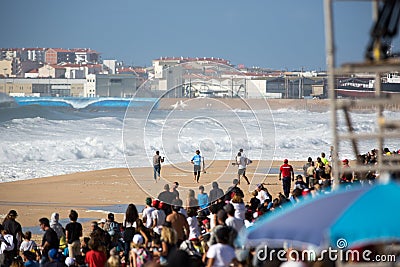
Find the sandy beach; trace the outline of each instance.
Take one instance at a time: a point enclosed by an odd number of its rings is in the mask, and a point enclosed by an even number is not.
[[[185,190],[189,188],[194,189],[197,196],[199,184],[194,184],[192,173],[183,171],[175,166],[165,165],[162,170],[162,179],[156,184],[152,179],[152,168],[137,168],[131,170],[125,168],[115,169],[109,169],[71,174],[5,183],[0,183],[0,189],[2,197],[0,203],[0,213],[3,218],[10,209],[16,209],[19,215],[17,219],[24,228],[38,227],[38,219],[42,217],[50,217],[51,213],[56,212],[60,213],[60,219],[68,219],[69,209],[77,209],[79,217],[84,226],[84,235],[89,234],[89,221],[98,220],[106,217],[108,207],[133,203],[137,205],[143,205],[146,197],[158,195],[156,191],[151,192],[139,181],[139,177],[146,177],[148,185],[152,188],[162,187],[167,183],[179,182],[180,186],[178,189],[181,193],[181,198],[184,202],[186,198]],[[277,171],[282,162],[278,161],[271,162],[261,161],[254,161],[248,168],[248,177],[252,183],[249,188],[244,181],[240,186],[246,195],[246,202],[250,197],[250,191],[256,188],[254,182],[263,181],[273,196],[282,191],[282,186],[276,174],[265,175],[256,171],[267,169],[271,164],[271,170]],[[218,181],[220,186],[225,191],[227,187],[231,185],[237,171],[236,167],[231,164],[233,162],[219,160],[211,163],[201,177],[200,183],[206,186],[206,192],[209,192],[211,182]],[[293,165],[296,174],[301,174],[304,162],[288,162]],[[116,221],[122,221],[123,212],[116,214]],[[182,166],[190,167],[190,163],[183,163]],[[136,178],[132,178],[131,171]]]

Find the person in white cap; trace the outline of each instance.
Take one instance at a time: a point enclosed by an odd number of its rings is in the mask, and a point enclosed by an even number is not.
[[[70,257],[67,257],[65,260],[65,265],[69,267],[75,266],[75,259]]]
[[[143,236],[139,234],[135,234],[132,240],[132,247],[130,255],[130,266],[133,267],[139,267],[144,266],[145,263],[151,260],[151,258],[150,254],[144,246],[144,240]]]

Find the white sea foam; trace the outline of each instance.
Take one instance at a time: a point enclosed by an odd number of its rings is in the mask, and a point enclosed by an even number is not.
[[[260,112],[256,112],[242,111],[178,111],[171,115],[166,111],[156,111],[149,118],[146,124],[144,120],[146,114],[138,113],[127,119],[123,125],[123,112],[113,116],[104,116],[104,114],[77,114],[73,110],[54,115],[51,119],[40,117],[12,119],[0,123],[0,182],[26,179],[84,171],[126,166],[124,151],[134,166],[151,166],[151,157],[155,149],[160,149],[167,158],[167,163],[189,161],[194,151],[200,147],[204,156],[209,159],[231,159],[240,147],[244,148],[248,157],[255,159],[277,159],[288,158],[294,160],[305,160],[308,156],[317,157],[323,151],[328,154],[331,143],[331,135],[329,125],[329,112],[321,113],[281,109],[273,112],[273,124],[269,118],[262,117]],[[357,132],[376,132],[375,113],[354,113],[353,120],[354,127]],[[354,158],[350,144],[343,142],[341,146],[341,157]],[[376,147],[375,141],[365,141],[359,144],[361,153]],[[384,145],[392,150],[399,149],[399,140],[388,140]],[[385,112],[387,118],[399,118],[400,112]],[[122,139],[124,125],[133,138]],[[339,121],[343,125],[338,129],[343,132],[347,130],[342,116]],[[189,123],[187,121],[196,116],[200,118]],[[53,117],[59,115],[59,120]]]

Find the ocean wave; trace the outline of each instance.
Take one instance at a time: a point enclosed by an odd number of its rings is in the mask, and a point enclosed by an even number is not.
[[[126,167],[125,158],[131,167],[151,166],[154,151],[158,150],[167,157],[168,162],[188,162],[193,155],[195,150],[200,148],[205,159],[232,159],[240,147],[244,148],[248,157],[254,159],[278,159],[305,160],[309,156],[316,158],[322,152],[328,154],[332,140],[329,122],[329,113],[314,113],[306,111],[282,110],[272,112],[273,117],[264,112],[241,111],[235,114],[230,111],[187,111],[173,112],[154,110],[145,125],[146,111],[133,111],[124,119],[125,113],[123,109],[81,109],[34,106],[25,106],[16,108],[6,108],[7,112],[0,111],[0,135],[3,139],[0,143],[0,182],[27,179],[68,173],[117,167]],[[374,132],[376,114],[352,114],[356,132]],[[341,157],[354,158],[351,142],[341,142]],[[364,153],[377,146],[373,140],[367,140],[359,143],[360,152]],[[385,146],[395,150],[400,142],[396,140],[385,140]],[[340,116],[340,132],[347,131],[343,116]],[[399,112],[389,112],[384,114],[391,118],[399,118]],[[196,116],[200,119],[187,123]]]

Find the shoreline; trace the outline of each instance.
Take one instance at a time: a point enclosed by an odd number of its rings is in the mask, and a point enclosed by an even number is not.
[[[81,220],[89,220],[83,223],[85,235],[89,232],[90,221],[105,218],[108,212],[107,208],[111,208],[119,205],[123,212],[115,214],[116,221],[123,221],[124,206],[133,203],[138,206],[144,205],[145,197],[157,195],[146,191],[133,178],[128,168],[117,168],[111,169],[99,170],[25,180],[1,183],[0,188],[3,197],[0,203],[0,215],[2,219],[10,209],[16,209],[19,215],[17,221],[21,223],[22,227],[35,227],[40,217],[50,217],[51,213],[56,212],[60,213],[60,219],[68,218],[70,209],[76,209]],[[215,161],[207,170],[207,173],[201,175],[200,184],[193,183],[193,174],[168,166],[163,166],[162,173],[163,180],[156,184],[152,180],[152,168],[148,167],[142,168],[133,168],[133,173],[150,179],[150,187],[162,187],[167,183],[179,182],[180,197],[185,204],[186,196],[185,190],[192,188],[197,196],[198,186],[202,184],[206,187],[205,192],[209,193],[211,182],[217,180],[221,188],[225,191],[232,183],[233,178],[236,178],[237,167],[231,165],[231,161]],[[270,163],[272,168],[276,168],[282,165],[282,161],[266,162],[255,161],[248,167],[248,177],[252,183],[250,187],[244,186],[244,182],[239,186],[245,193],[245,203],[250,200],[250,193],[255,187],[254,181],[263,181],[273,197],[283,190],[277,174],[266,174],[256,172],[258,163],[260,168],[266,168],[265,164]],[[296,174],[302,174],[303,161],[293,161],[288,163],[292,165]],[[93,208],[102,208],[97,211]]]

